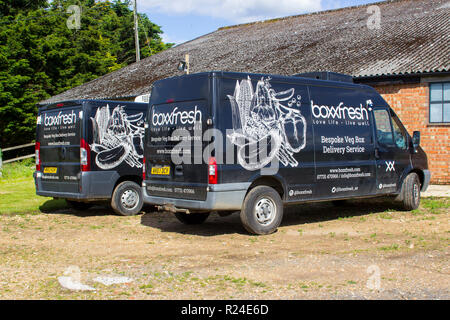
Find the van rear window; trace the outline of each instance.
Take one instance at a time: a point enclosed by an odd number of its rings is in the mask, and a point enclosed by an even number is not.
[[[148,142],[151,145],[169,145],[177,143],[184,139],[195,139],[196,136],[202,135],[205,128],[207,113],[207,105],[205,100],[197,100],[193,101],[187,101],[179,103],[176,102],[167,104],[153,105],[148,116],[148,121],[150,124],[150,136]]]
[[[54,109],[42,112],[39,116],[38,123],[38,140],[41,144],[41,146],[64,145],[68,145],[79,144],[81,123],[80,118],[81,107],[59,109]]]

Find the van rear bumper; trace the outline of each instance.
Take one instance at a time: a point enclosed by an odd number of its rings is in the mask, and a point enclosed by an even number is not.
[[[144,202],[155,205],[166,206],[172,206],[176,208],[204,211],[217,211],[240,210],[247,191],[251,183],[228,183],[226,184],[210,185],[207,193],[206,200],[193,200],[156,196],[152,196],[147,190],[146,186],[142,187]]]
[[[429,170],[423,170],[424,176],[424,181],[421,190],[421,192],[425,192],[427,189],[428,188],[431,177],[431,174]]]
[[[81,188],[78,188],[79,192],[63,192],[63,182],[58,182],[60,181],[53,182],[52,190],[48,190],[45,186],[38,172],[35,171],[33,175],[35,180],[36,194],[40,196],[81,200],[102,200],[111,198],[113,189],[117,180],[120,178],[116,171],[103,171],[81,172]]]

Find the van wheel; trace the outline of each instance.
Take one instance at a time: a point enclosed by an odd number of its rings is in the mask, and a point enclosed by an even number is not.
[[[81,202],[77,201],[69,200],[66,199],[67,204],[72,208],[78,211],[83,211],[88,209],[92,207],[94,205],[90,203]]]
[[[415,173],[410,173],[403,182],[401,191],[402,193],[402,200],[403,208],[408,211],[418,209],[420,202],[420,181],[418,175]]]
[[[191,213],[189,214],[180,212],[176,212],[175,215],[177,219],[181,222],[185,224],[191,225],[198,224],[202,224],[208,218],[210,213]]]
[[[111,201],[111,207],[117,214],[125,216],[129,216],[138,214],[141,210],[143,206],[143,198],[141,189],[137,183],[130,181],[124,181],[117,186],[114,191]]]
[[[283,215],[283,206],[281,198],[277,191],[270,187],[266,186],[257,186],[249,192],[245,198],[240,215],[241,221],[244,227],[249,233],[263,235],[273,233],[280,226]]]

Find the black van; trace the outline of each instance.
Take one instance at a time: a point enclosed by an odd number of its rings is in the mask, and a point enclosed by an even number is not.
[[[124,215],[135,215],[142,209],[143,202],[141,189],[142,177],[144,125],[148,104],[123,101],[77,100],[42,106],[38,109],[36,136],[36,170],[34,174],[37,194],[43,196],[59,198],[65,198],[70,205],[79,210],[87,209],[95,202],[109,201],[115,212]]]
[[[420,191],[426,190],[430,179],[426,155],[419,145],[420,133],[415,131],[412,138],[397,116],[382,97],[372,87],[352,83],[351,77],[333,74],[336,81],[315,79],[314,74],[291,76],[221,72],[207,72],[165,79],[154,83],[147,118],[144,152],[146,159],[143,186],[144,202],[157,205],[162,209],[174,212],[183,223],[202,223],[213,210],[223,215],[239,210],[243,225],[250,233],[267,234],[276,230],[282,219],[284,205],[316,201],[340,200],[378,196],[396,196],[408,210],[419,207]],[[320,79],[324,74],[318,73]]]

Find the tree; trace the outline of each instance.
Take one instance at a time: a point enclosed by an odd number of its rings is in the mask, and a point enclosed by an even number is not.
[[[34,138],[35,129],[36,103],[61,92],[123,67],[135,61],[135,53],[133,31],[133,16],[129,1],[97,2],[93,0],[54,0],[50,2],[44,1],[0,0],[0,147],[5,147],[28,142]],[[173,46],[163,43],[160,36],[162,32],[160,27],[152,23],[147,16],[141,14],[139,39],[142,47],[141,56],[144,58]],[[73,5],[81,5],[81,29],[68,29],[66,22],[70,14],[66,13],[68,6]],[[146,36],[144,29],[149,32]]]

